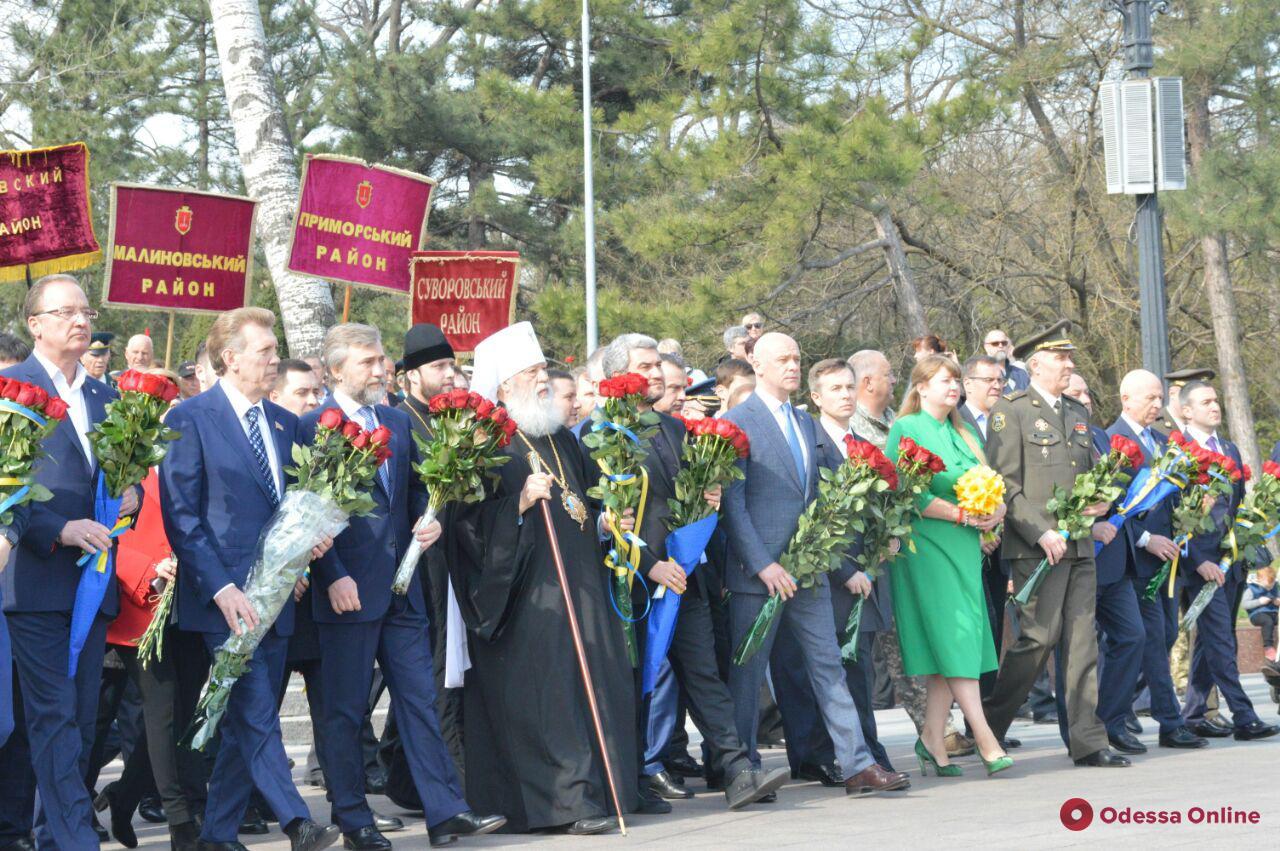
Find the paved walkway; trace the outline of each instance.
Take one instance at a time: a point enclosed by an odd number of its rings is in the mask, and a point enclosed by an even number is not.
[[[720,793],[707,793],[697,780],[689,784],[698,794],[692,801],[676,802],[673,814],[663,817],[631,817],[628,837],[498,836],[460,842],[458,849],[524,845],[578,849],[622,849],[639,845],[686,849],[723,848],[856,847],[915,848],[934,847],[1043,848],[1132,842],[1137,846],[1275,847],[1280,818],[1276,779],[1280,758],[1280,737],[1250,744],[1219,738],[1205,751],[1183,752],[1155,748],[1155,729],[1148,718],[1142,740],[1153,750],[1126,770],[1076,769],[1066,757],[1055,727],[1018,722],[1010,733],[1024,742],[1014,753],[1016,767],[995,778],[986,778],[975,756],[960,761],[966,772],[962,778],[922,779],[910,753],[915,733],[901,709],[876,713],[883,739],[897,768],[911,771],[913,787],[908,793],[856,800],[814,783],[791,783],[780,792],[778,803],[729,814]],[[1179,824],[1103,823],[1109,808],[1122,811],[1175,810],[1183,821]],[[1193,808],[1258,812],[1257,824],[1189,824]],[[1066,799],[1085,798],[1093,809],[1093,823],[1080,833],[1064,829],[1059,814]],[[1244,683],[1264,720],[1276,722],[1276,707],[1259,675],[1248,675]],[[423,822],[408,818],[410,829],[389,835],[398,850],[428,848]],[[141,849],[167,849],[165,828],[137,822]],[[268,837],[244,837],[253,851],[288,851],[288,841],[276,830]],[[328,814],[322,790],[303,788],[313,815]],[[763,755],[768,766],[786,765],[782,750],[767,750]],[[373,806],[386,814],[396,810],[386,799],[374,798]],[[289,748],[299,765],[305,760],[305,748]]]

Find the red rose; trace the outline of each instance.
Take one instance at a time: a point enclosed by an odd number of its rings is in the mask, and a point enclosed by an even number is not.
[[[502,425],[509,421],[509,415],[505,408],[496,406],[490,417],[493,422],[499,425]]]
[[[368,447],[370,443],[370,433],[363,430],[359,430],[359,433],[355,435],[351,441],[352,445],[355,449],[364,449]]]
[[[1280,478],[1280,464],[1270,460],[1266,460],[1263,465],[1263,474],[1275,478]]]
[[[140,388],[141,374],[133,370],[126,370],[119,378],[117,382],[118,389],[122,392],[136,391]]]
[[[459,388],[449,391],[449,406],[455,408],[461,408],[467,406],[469,391]]]
[[[515,421],[508,418],[506,419],[500,424],[503,430],[505,436],[509,439],[515,434],[518,429],[518,427]]]
[[[1245,482],[1251,481],[1253,478],[1253,472],[1251,468],[1248,464],[1244,464],[1242,468],[1242,472],[1243,478]]]
[[[356,423],[347,419],[342,426],[342,433],[345,438],[350,439],[354,438],[359,435],[362,431],[361,427]]]
[[[945,463],[940,456],[934,455],[929,459],[929,467],[930,471],[936,474],[944,472],[947,469]]]
[[[385,426],[378,426],[370,435],[370,441],[377,446],[388,446],[391,438],[391,430]]]
[[[468,391],[467,400],[467,407],[473,410],[478,410],[480,404],[486,400],[481,396],[479,394],[472,391]]]
[[[43,407],[49,399],[49,397],[45,390],[37,385],[29,385],[30,389],[34,392],[34,398],[32,402],[32,406],[38,409]]]
[[[428,405],[429,412],[433,414],[439,414],[448,407],[448,394],[441,393],[434,396],[429,400]]]
[[[380,466],[382,464],[387,460],[391,458],[393,453],[388,446],[382,445],[377,445],[374,449],[375,458]]]
[[[19,405],[25,407],[31,406],[35,401],[37,388],[31,385],[22,384],[14,400]]]
[[[61,421],[65,419],[68,409],[67,403],[59,397],[55,397],[48,400],[44,407],[44,413],[48,418]]]
[[[475,410],[476,416],[480,418],[488,418],[495,408],[494,404],[488,400],[481,398],[480,402],[476,405]]]
[[[343,413],[337,408],[328,408],[320,414],[318,421],[318,425],[323,428],[330,430],[338,429],[343,425]]]

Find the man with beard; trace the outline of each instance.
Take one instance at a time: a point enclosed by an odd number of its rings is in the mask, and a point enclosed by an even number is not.
[[[726,779],[725,795],[731,809],[738,809],[772,794],[786,781],[787,771],[780,769],[767,772],[754,769],[736,732],[732,702],[727,687],[718,676],[708,599],[697,572],[687,575],[677,562],[666,558],[667,520],[672,512],[668,501],[676,496],[675,481],[682,464],[686,430],[678,420],[661,412],[659,430],[647,441],[644,465],[648,475],[647,501],[641,508],[640,537],[648,543],[640,552],[640,570],[649,580],[648,586],[638,581],[633,586],[633,611],[646,611],[648,588],[666,587],[669,591],[683,596],[668,656],[675,679],[687,699],[688,709],[704,738],[709,759],[708,770]],[[639,334],[623,334],[606,347],[603,364],[607,376],[636,372],[650,382],[641,411],[662,400],[666,391],[662,364],[655,339]],[[662,758],[667,742],[666,738],[644,742],[643,793],[676,799],[693,797],[664,770]],[[677,716],[677,692],[670,690],[664,706],[659,704],[656,690],[652,698],[639,704],[642,731],[656,729],[648,720],[649,713],[663,713],[673,718]],[[702,494],[708,505],[718,510],[722,491],[719,487]],[[636,631],[639,658],[644,658],[648,635],[642,624]]]
[[[371,443],[389,448],[391,456],[378,468],[371,494],[377,506],[368,516],[352,516],[348,528],[336,537],[333,548],[314,564],[312,602],[321,651],[322,733],[318,741],[336,821],[344,834],[344,848],[368,851],[393,847],[377,827],[365,796],[363,762],[360,738],[376,660],[384,672],[413,780],[423,807],[432,846],[449,844],[459,837],[489,833],[506,823],[501,816],[480,816],[470,811],[440,733],[434,709],[435,700],[425,606],[416,587],[402,597],[391,592],[395,572],[412,536],[428,548],[440,538],[441,524],[434,522],[414,531],[414,524],[427,506],[427,493],[411,466],[420,460],[412,440],[409,418],[385,403],[385,359],[378,330],[370,326],[347,322],[333,327],[325,336],[322,358],[334,385],[327,403],[300,419],[299,436],[303,444],[312,441],[317,426],[342,421],[340,413],[372,434]]]
[[[498,332],[477,345],[473,389],[483,397],[500,402],[520,428],[504,452],[509,460],[497,469],[498,480],[482,503],[459,506],[455,516],[450,561],[464,618],[471,633],[471,663],[465,694],[467,798],[475,808],[508,816],[508,832],[555,829],[577,835],[601,833],[617,827],[591,714],[586,700],[548,530],[538,502],[545,499],[573,599],[621,806],[630,811],[638,803],[634,685],[621,622],[611,610],[610,590],[595,520],[586,503],[586,491],[594,482],[574,437],[564,427],[548,393],[545,359],[531,325],[525,321]]]
[[[1012,341],[1004,330],[995,329],[988,332],[983,339],[983,345],[986,355],[994,360],[1003,374],[1003,388],[1006,393],[1025,389],[1031,381],[1026,370],[1011,361]]]
[[[460,776],[464,770],[462,700],[462,689],[446,685],[446,668],[449,572],[445,555],[446,541],[425,550],[419,565],[421,593],[425,601],[428,614],[437,700],[436,709],[442,735]],[[453,350],[444,334],[436,325],[421,322],[411,327],[405,335],[403,364],[408,391],[401,409],[408,413],[414,433],[425,439],[431,439],[429,401],[433,396],[452,390],[458,372]],[[387,794],[397,804],[409,809],[417,809],[416,792],[408,781],[407,765],[398,733],[389,720],[384,736],[382,749],[388,764]],[[447,531],[450,525],[447,508],[441,523]]]

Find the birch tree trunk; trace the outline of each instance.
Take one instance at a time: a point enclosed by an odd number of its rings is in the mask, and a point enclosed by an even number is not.
[[[910,337],[915,338],[929,334],[925,313],[907,259],[900,232],[893,220],[888,205],[879,207],[874,216],[877,235],[884,245],[885,258],[891,274],[896,299]]]
[[[1228,263],[1228,238],[1223,232],[1204,234],[1199,241],[1204,265],[1204,288],[1209,304],[1223,392],[1223,405],[1231,435],[1239,447],[1245,462],[1255,470],[1262,469],[1241,347],[1240,325]],[[1187,137],[1192,170],[1196,170],[1208,151],[1211,140],[1211,127],[1207,83],[1197,80],[1190,87],[1191,98]]]
[[[248,195],[259,202],[256,228],[277,293],[289,354],[295,358],[319,355],[324,332],[336,319],[330,284],[286,270],[293,217],[299,193],[299,171],[294,149],[289,137],[278,97],[257,0],[210,0],[210,10],[225,90]]]

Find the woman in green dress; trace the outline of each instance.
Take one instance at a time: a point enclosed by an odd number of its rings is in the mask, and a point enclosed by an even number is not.
[[[953,700],[958,703],[973,733],[976,747],[990,775],[1013,765],[985,720],[979,692],[978,676],[998,666],[984,595],[980,533],[994,529],[1006,513],[1003,503],[994,515],[972,516],[957,507],[954,484],[966,470],[986,462],[979,440],[957,411],[961,379],[960,368],[948,357],[933,355],[921,359],[912,371],[910,391],[887,437],[886,452],[896,461],[900,441],[907,437],[939,456],[947,468],[933,477],[929,490],[919,498],[920,515],[912,525],[911,543],[890,569],[895,615],[905,674],[928,677],[925,722],[915,748],[923,771],[930,764],[941,777],[961,774],[959,767],[949,764],[944,743],[944,729]]]

